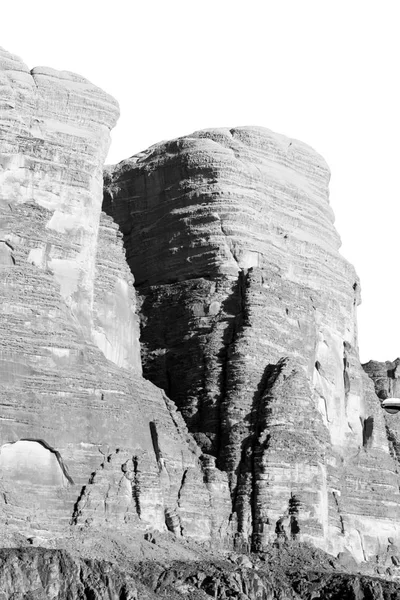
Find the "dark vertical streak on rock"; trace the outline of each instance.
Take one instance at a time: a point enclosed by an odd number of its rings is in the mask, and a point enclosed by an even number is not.
[[[257,505],[257,499],[258,491],[257,481],[261,468],[261,463],[264,455],[268,448],[269,443],[268,422],[268,406],[270,398],[268,394],[279,375],[284,364],[284,359],[276,364],[269,364],[265,369],[257,390],[253,397],[252,423],[253,427],[252,439],[251,466],[251,475],[252,479],[251,496],[252,526],[252,547],[254,551],[258,551],[261,546],[261,532],[262,524],[259,518],[259,511]],[[263,440],[260,439],[262,433],[266,434]]]
[[[289,508],[290,526],[290,530],[291,538],[293,541],[297,539],[297,537],[300,532],[300,528],[298,518],[300,502],[296,496],[292,493],[289,500]]]
[[[182,491],[184,487],[186,481],[188,470],[189,469],[185,469],[183,473],[180,486],[177,497],[177,501],[178,507],[180,506],[180,502]],[[184,533],[182,524],[178,516],[177,515],[177,519],[179,523],[179,532],[182,537]]]
[[[183,473],[181,481],[180,486],[177,497],[178,502],[178,506],[181,496],[182,490],[184,486],[186,479],[188,471],[188,469],[185,469]]]
[[[85,484],[81,489],[81,490],[74,505],[70,522],[71,525],[76,525],[81,514],[81,510],[80,505],[81,501],[85,495],[86,493],[87,486]]]
[[[234,376],[231,372],[230,366],[231,352],[246,322],[247,315],[246,310],[246,272],[242,269],[238,275],[237,283],[232,295],[225,300],[224,306],[224,310],[229,314],[232,309],[232,303],[234,308],[234,314],[230,324],[227,329],[224,336],[223,345],[220,351],[221,368],[220,385],[220,392],[217,403],[218,417],[218,432],[216,449],[217,463],[217,467],[225,471],[224,440],[226,433],[224,426],[224,405],[227,400],[228,391],[232,382]]]
[[[138,467],[138,459],[137,455],[132,457],[133,471],[133,475],[134,475],[132,483],[132,497],[134,501],[136,512],[139,518],[141,518],[140,494],[140,485]]]
[[[374,418],[371,416],[369,417],[363,421],[363,447],[366,448],[370,447],[372,443],[373,430],[374,426]]]
[[[154,451],[159,468],[161,469],[162,461],[161,462],[162,456],[162,454],[159,445],[157,427],[155,422],[151,421],[149,424],[152,442]]]
[[[348,373],[349,368],[349,364],[348,353],[351,349],[351,345],[347,342],[345,341],[343,345],[344,345],[343,356],[343,372],[344,386],[345,394],[347,395],[350,391],[350,384],[349,371]]]

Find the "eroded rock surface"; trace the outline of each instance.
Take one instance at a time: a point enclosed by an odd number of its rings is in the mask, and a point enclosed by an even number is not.
[[[155,558],[129,562],[122,568],[115,560],[111,562],[74,556],[65,551],[34,548],[0,550],[0,598],[58,600],[94,599],[121,600],[151,600],[159,598],[202,600],[210,599],[225,600],[229,598],[239,600],[311,600],[317,598],[336,600],[392,600],[399,597],[399,583],[384,577],[358,572],[351,572],[338,562],[309,549],[298,545],[293,548],[280,548],[258,557],[233,555],[204,557],[198,556],[189,560],[180,560],[172,557],[166,561],[160,558],[160,554]]]
[[[400,563],[398,432],[386,422],[372,384],[358,360],[356,318],[359,284],[353,268],[341,256],[328,198],[329,171],[322,158],[305,145],[259,128],[214,129],[156,146],[106,171],[105,214],[101,212],[103,163],[118,110],[115,100],[78,75],[44,68],[29,70],[18,58],[0,50],[0,533],[49,545],[70,535],[99,536],[123,531],[129,537],[144,531],[148,545],[159,553],[152,531],[163,531],[178,541],[173,551],[182,553],[188,538],[221,547],[260,551],[308,542],[354,561],[381,560],[383,570]],[[284,590],[275,586],[270,574],[259,575],[249,557],[230,569],[210,563],[208,580],[194,567],[150,562],[151,585],[142,578],[142,564],[134,573],[150,598],[172,591],[177,598],[190,592],[195,597],[309,597],[324,590],[313,583],[298,590],[287,579]],[[44,589],[53,575],[58,582],[66,557],[38,552],[24,555],[22,571],[13,562],[17,555],[5,555],[6,572],[15,567],[15,578],[43,587],[18,587],[18,593],[63,598],[61,588]],[[65,570],[83,585],[76,597],[96,597],[107,583],[96,565],[84,568],[78,551]],[[130,598],[119,584],[110,571],[109,597]],[[85,591],[87,577],[97,583]],[[346,587],[352,594],[358,581]]]
[[[95,599],[100,600],[138,600],[137,588],[132,578],[120,572],[116,566],[103,561],[89,560],[74,560],[67,552],[37,548],[30,549],[0,549],[0,600],[12,599],[59,600]]]
[[[175,407],[161,391],[142,378],[133,278],[125,261],[121,235],[112,219],[101,213],[103,164],[119,109],[115,100],[80,76],[44,68],[29,70],[19,58],[0,50],[0,470],[0,517],[3,528],[13,529],[26,536],[51,537],[55,531],[74,525],[148,526],[209,539],[213,530],[226,531],[230,509],[227,476],[208,471],[200,460],[200,452]],[[221,506],[217,515],[203,508],[215,501]],[[196,487],[195,496],[187,490]]]
[[[374,383],[375,391],[378,397],[382,400],[389,398],[400,398],[400,357],[391,362],[391,361],[380,362],[372,360],[362,365],[364,370]]]
[[[258,549],[274,539],[305,539],[335,554],[346,549],[363,561],[387,545],[388,535],[400,540],[398,466],[390,445],[380,404],[358,360],[356,314],[360,286],[354,270],[339,253],[340,242],[328,200],[329,169],[323,159],[306,145],[260,128],[244,128],[204,130],[169,142],[160,143],[106,171],[104,209],[121,227],[128,263],[135,277],[140,303],[143,374],[162,389],[176,402],[189,428],[205,453],[215,457],[217,466],[228,474],[237,547]]]

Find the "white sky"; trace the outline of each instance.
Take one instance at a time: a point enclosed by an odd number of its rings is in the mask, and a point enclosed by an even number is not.
[[[0,46],[20,56],[30,68],[41,65],[78,72],[112,94],[120,102],[121,118],[115,130],[108,161],[117,162],[159,141],[187,134],[198,129],[217,126],[260,125],[308,143],[324,156],[331,168],[331,203],[336,216],[336,224],[343,241],[342,254],[355,265],[361,280],[363,302],[358,312],[361,360],[392,360],[400,355],[400,320],[397,316],[397,301],[400,296],[399,251],[398,231],[400,226],[399,179],[400,100],[399,83],[400,62],[399,5],[397,0],[136,0],[69,0],[65,2],[42,0],[21,0],[2,3],[0,14]]]

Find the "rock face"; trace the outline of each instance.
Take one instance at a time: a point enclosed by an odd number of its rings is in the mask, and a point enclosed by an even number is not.
[[[124,569],[114,562],[77,558],[62,550],[51,550],[40,548],[0,549],[0,599],[71,600],[83,599],[112,600],[155,600],[159,598],[205,600],[210,599],[225,600],[229,598],[239,600],[311,600],[317,598],[328,598],[334,600],[392,600],[399,597],[399,584],[386,578],[350,572],[336,561],[310,553],[310,549],[299,546],[288,551],[282,548],[259,559],[239,556],[191,561],[173,560],[166,564],[159,560],[143,560],[139,563],[131,563]]]
[[[188,538],[222,547],[265,552],[271,542],[280,547],[304,542],[363,561],[379,555],[397,565],[400,540],[399,510],[398,431],[388,425],[371,382],[358,361],[356,315],[360,287],[354,271],[338,252],[339,242],[328,201],[329,170],[323,160],[308,146],[258,128],[209,130],[160,145],[107,170],[102,214],[102,166],[119,109],[112,98],[78,75],[41,68],[30,71],[18,58],[0,50],[0,533],[48,544],[82,532],[115,532],[130,536],[151,528],[185,543]],[[177,596],[194,586],[196,594],[254,598],[262,589],[265,597],[275,597],[274,587],[255,574],[219,573],[205,581],[197,572],[195,583],[165,564],[159,593],[173,580]],[[107,585],[98,565],[85,566],[58,554],[28,553],[29,575],[22,568],[14,578],[36,582],[60,578],[64,562],[78,597],[93,597]],[[109,597],[130,598],[124,582],[110,572]],[[48,597],[63,598],[63,591],[42,588]],[[14,559],[6,555],[4,587]],[[93,590],[85,585],[87,578],[97,582]],[[19,595],[37,592],[20,586]],[[290,582],[284,592],[295,598]]]
[[[389,361],[385,362],[371,361],[362,365],[365,372],[372,380],[374,384],[376,394],[381,401],[390,398],[400,398],[400,358],[396,358],[393,362]],[[390,451],[397,464],[400,460],[400,424],[398,415],[390,415],[383,411],[386,431]],[[399,472],[398,465],[395,472]]]
[[[204,453],[215,457],[217,466],[228,474],[232,504],[230,520],[235,530],[237,547],[259,549],[275,539],[304,539],[335,554],[346,549],[362,561],[386,548],[388,536],[400,541],[397,460],[392,451],[379,401],[358,360],[356,310],[359,299],[359,282],[352,266],[338,253],[340,243],[328,201],[329,170],[323,159],[307,146],[264,129],[246,128],[208,130],[160,144],[105,171],[104,210],[118,223],[123,234],[128,264],[134,274],[139,295],[143,373],[175,402]]]
[[[209,539],[213,529],[226,530],[230,507],[227,477],[199,460],[200,452],[173,404],[163,392],[141,378],[138,318],[135,313],[135,295],[117,224],[101,212],[103,163],[109,144],[109,133],[118,116],[118,106],[112,98],[78,75],[41,68],[30,71],[18,58],[0,50],[0,518],[4,528],[14,529],[26,536],[39,535],[45,538],[72,524],[154,527]],[[215,501],[220,507],[219,514],[211,514],[203,509]]]
[[[65,552],[40,549],[36,548],[20,550],[0,549],[0,598],[4,600],[10,598],[16,599],[31,598],[37,600],[72,600],[92,598],[99,600],[138,600],[137,588],[131,578],[119,572],[117,568],[104,562],[75,560]]]
[[[374,383],[375,391],[378,397],[382,400],[389,398],[400,398],[400,358],[398,358],[393,361],[380,362],[372,360],[362,365],[364,370]]]

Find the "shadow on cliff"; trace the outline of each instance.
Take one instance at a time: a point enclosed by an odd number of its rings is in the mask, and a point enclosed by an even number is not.
[[[267,429],[267,395],[283,368],[284,359],[259,369],[262,377],[247,390],[241,379],[246,365],[242,364],[246,351],[246,331],[252,328],[250,312],[252,280],[257,284],[257,269],[240,270],[235,280],[217,273],[180,281],[171,281],[151,286],[144,284],[136,285],[141,326],[140,346],[144,377],[163,390],[178,407],[189,429],[204,453],[214,455],[219,469],[228,472],[232,502],[232,518],[237,519],[239,532],[238,543],[250,544],[256,521],[256,479],[269,442],[267,433],[260,442],[260,434]],[[246,396],[244,410],[239,419],[235,419],[235,406],[242,401],[238,389]],[[134,276],[134,265],[129,265]]]
[[[230,350],[243,326],[242,290],[243,282],[240,276],[236,282],[221,277],[211,280],[202,278],[149,287],[137,286],[141,301],[141,350],[144,377],[163,389],[179,408],[189,428],[204,452],[219,457],[222,437],[221,405],[224,401],[228,387]],[[210,307],[217,302],[215,298],[221,299],[220,308],[216,314],[210,314]]]
[[[217,457],[217,467],[229,474],[232,503],[232,518],[237,520],[239,533],[236,545],[246,551],[255,546],[256,535],[252,541],[257,511],[255,486],[262,459],[268,446],[269,438],[267,433],[260,442],[260,434],[268,428],[268,394],[286,363],[286,359],[282,359],[275,364],[267,364],[255,389],[247,391],[252,395],[248,411],[235,425],[231,425],[231,409],[240,381],[240,363],[243,353],[242,342],[246,343],[246,329],[251,328],[249,312],[250,272],[241,271],[235,282],[221,278],[212,281],[203,278],[149,287],[137,286],[142,299],[141,310],[142,327],[141,332],[142,357],[144,376],[163,389],[176,404],[184,417],[189,429],[204,452]],[[210,316],[200,308],[210,300],[213,287],[225,293],[218,315]]]
[[[235,543],[238,550],[247,552],[251,550],[257,551],[257,536],[256,517],[257,513],[256,502],[256,487],[257,475],[261,469],[262,459],[269,445],[270,435],[268,430],[269,400],[268,393],[273,387],[286,363],[287,359],[283,358],[275,364],[268,364],[265,368],[256,390],[253,395],[252,400],[251,410],[243,420],[248,433],[242,440],[240,446],[240,460],[231,476],[232,513],[236,515],[238,526],[238,534]],[[249,521],[251,525],[251,543],[248,533]]]

